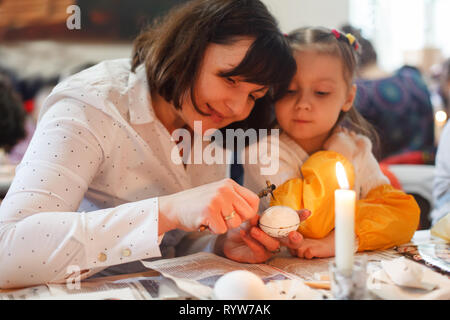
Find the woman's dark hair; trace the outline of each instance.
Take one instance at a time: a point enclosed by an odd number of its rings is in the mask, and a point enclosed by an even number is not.
[[[261,1],[257,0],[193,0],[175,8],[164,17],[154,22],[135,39],[133,53],[132,72],[140,65],[145,64],[150,91],[156,92],[179,109],[184,96],[190,92],[192,98],[196,77],[207,46],[211,43],[228,45],[248,36],[255,39],[240,64],[232,70],[220,76],[226,77],[239,76],[247,82],[268,86],[270,91],[262,98],[257,100],[249,118],[232,124],[226,128],[269,128],[273,101],[283,95],[296,71],[296,64],[287,41],[278,28],[276,21]],[[202,113],[193,101],[198,113]]]
[[[331,55],[337,57],[342,61],[344,77],[349,89],[354,82],[358,65],[358,54],[360,49],[359,45],[355,46],[350,44],[346,35],[339,31],[337,31],[340,35],[338,39],[331,29],[320,27],[305,27],[292,31],[287,37],[289,42],[294,52],[310,51]],[[373,147],[373,151],[376,156],[379,154],[379,148],[380,144],[378,135],[375,129],[359,112],[354,106],[347,112],[341,111],[338,118],[336,125],[341,125],[361,134],[365,135],[372,141]]]
[[[15,90],[8,78],[0,73],[0,133],[1,131],[0,140],[0,148],[4,148],[6,152],[9,152],[11,148],[15,146],[19,140],[20,140],[26,136],[25,127],[25,121],[26,113],[19,95]]]

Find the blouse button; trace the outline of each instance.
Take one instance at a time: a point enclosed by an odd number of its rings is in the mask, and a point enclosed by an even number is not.
[[[129,257],[131,254],[131,250],[128,248],[124,249],[122,252],[122,256],[127,257]]]
[[[98,260],[102,262],[106,261],[107,257],[107,255],[105,253],[101,252],[98,256]]]

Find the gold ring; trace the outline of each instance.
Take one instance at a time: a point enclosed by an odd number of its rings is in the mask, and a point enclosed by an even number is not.
[[[234,211],[232,211],[230,215],[224,217],[225,222],[226,221],[232,219],[235,215],[236,212]]]

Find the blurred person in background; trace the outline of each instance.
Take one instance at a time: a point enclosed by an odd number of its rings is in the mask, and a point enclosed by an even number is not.
[[[3,72],[3,78],[8,78],[9,86],[9,90],[14,91],[16,96],[20,101],[21,107],[25,113],[25,118],[23,125],[25,131],[25,135],[8,148],[7,153],[4,157],[5,162],[16,165],[21,161],[27,149],[35,130],[40,110],[45,100],[57,83],[72,75],[77,73],[96,64],[92,62],[86,62],[56,76],[48,78],[37,76],[22,78],[16,75],[13,70],[0,67],[0,72]]]
[[[8,148],[7,153],[4,157],[4,161],[10,164],[17,165],[22,159],[27,149],[35,130],[38,116],[39,108],[36,107],[43,103],[43,95],[47,96],[58,81],[58,77],[45,78],[40,76],[26,77],[21,77],[13,70],[4,66],[0,66],[0,76],[8,82],[8,85],[3,84],[2,90],[14,92],[14,94],[20,103],[21,108],[24,115],[23,127],[25,134],[12,145]]]
[[[394,72],[389,73],[381,69],[377,63],[377,54],[371,42],[362,36],[360,30],[346,24],[340,29],[346,33],[352,33],[361,44],[362,52],[359,64],[358,78],[356,82],[358,88],[355,104],[360,112],[377,130],[380,136],[380,149],[376,153],[383,164],[398,164],[402,163],[417,164],[433,164],[435,155],[434,132],[434,114],[428,87],[419,70],[412,66],[403,66]]]
[[[442,133],[437,152],[436,159],[436,164],[435,175],[433,183],[433,192],[434,208],[430,215],[432,225],[436,224],[443,217],[450,213],[450,125],[447,123]]]
[[[3,149],[5,153],[9,153],[18,142],[26,136],[25,124],[26,114],[21,98],[18,92],[15,90],[9,77],[5,74],[0,73],[0,133],[1,131],[0,140],[0,149]],[[8,163],[8,158],[0,159],[0,163]],[[2,156],[6,158],[6,155]]]
[[[441,134],[438,148],[436,156],[436,164],[435,175],[433,183],[433,192],[434,208],[430,215],[432,225],[436,225],[440,221],[444,221],[444,217],[447,217],[445,221],[446,234],[450,234],[448,222],[449,220],[448,216],[450,212],[450,126],[448,121]],[[439,73],[437,78],[438,82],[437,92],[441,98],[444,111],[446,111],[447,115],[450,114],[450,58],[447,58],[439,67]]]
[[[438,92],[441,97],[443,102],[444,108],[448,116],[450,113],[450,58],[449,58],[443,62],[441,66],[440,72],[439,83],[439,87]]]

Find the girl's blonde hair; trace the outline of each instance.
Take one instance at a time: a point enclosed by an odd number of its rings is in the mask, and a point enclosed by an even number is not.
[[[351,36],[346,35],[341,32],[322,27],[304,27],[295,30],[288,34],[287,38],[294,52],[308,51],[312,51],[337,57],[342,61],[344,77],[347,83],[350,90],[356,76],[358,61],[358,55],[360,51],[359,43]],[[335,126],[341,125],[366,136],[372,141],[373,150],[376,155],[379,153],[379,137],[374,127],[359,113],[357,109],[353,106],[348,112],[341,111]]]

